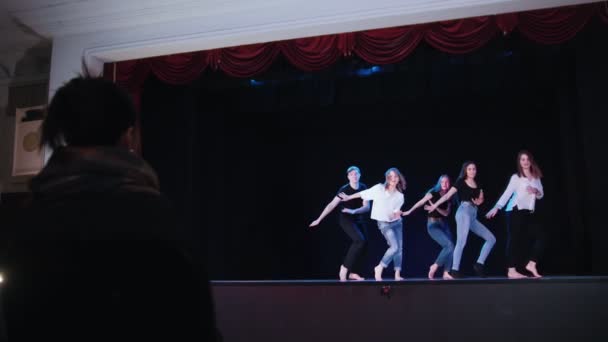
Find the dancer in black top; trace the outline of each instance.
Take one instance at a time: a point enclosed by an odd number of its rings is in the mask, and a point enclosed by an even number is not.
[[[460,277],[459,269],[463,250],[466,243],[469,231],[471,231],[480,237],[485,240],[476,263],[474,265],[474,269],[477,275],[481,277],[485,276],[484,271],[484,264],[496,241],[495,237],[490,230],[477,219],[477,213],[478,207],[484,202],[484,196],[483,189],[480,183],[476,180],[477,170],[475,163],[467,160],[463,165],[456,183],[452,186],[449,191],[433,204],[428,207],[426,211],[433,212],[440,205],[457,193],[461,202],[456,212],[455,217],[457,225],[457,233],[456,244],[454,249],[451,275],[454,277]]]
[[[433,279],[436,271],[439,267],[443,267],[443,279],[453,279],[449,273],[451,269],[454,246],[452,235],[446,218],[450,215],[452,205],[452,201],[448,201],[440,206],[434,211],[428,213],[427,226],[427,230],[429,234],[442,248],[434,263],[429,268],[428,278]],[[446,175],[441,175],[438,180],[435,186],[428,191],[423,198],[401,215],[406,216],[421,206],[425,205],[425,209],[427,209],[440,198],[447,193],[451,186],[450,178]]]
[[[350,246],[339,271],[339,277],[340,281],[353,280],[364,280],[364,278],[355,272],[360,266],[361,260],[367,246],[367,231],[362,214],[370,210],[370,206],[368,202],[358,198],[347,201],[342,201],[338,194],[343,193],[350,195],[367,189],[367,186],[359,181],[361,174],[360,170],[357,166],[352,166],[347,169],[347,177],[350,182],[340,188],[333,199],[324,209],[318,218],[311,223],[309,227],[315,227],[330,213],[337,207],[340,209],[339,224],[352,241]]]

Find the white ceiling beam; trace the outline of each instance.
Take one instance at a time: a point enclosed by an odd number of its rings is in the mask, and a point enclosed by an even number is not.
[[[307,21],[352,21],[358,18],[378,18],[390,15],[404,18],[391,23],[401,25],[466,17],[526,10],[592,2],[588,0],[376,0],[372,1],[366,0],[234,0],[230,1],[138,0],[77,0],[55,1],[50,5],[43,5],[43,0],[28,1],[23,5],[20,1],[10,0],[9,13],[42,35],[55,38],[64,36],[136,28],[140,26],[163,25],[185,21],[193,24],[190,33],[210,32],[220,24],[226,29],[280,25],[286,23],[298,24]]]

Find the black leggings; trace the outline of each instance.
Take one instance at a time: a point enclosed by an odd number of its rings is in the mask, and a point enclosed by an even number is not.
[[[512,212],[507,212],[506,216],[507,226],[507,267],[510,268],[520,266],[520,263],[531,261],[537,262],[544,248],[544,234],[540,225],[535,223],[534,217],[534,213],[529,210],[520,210],[513,208]],[[532,242],[532,250],[529,249]]]
[[[359,219],[357,216],[345,214],[340,214],[339,223],[342,228],[352,241],[350,246],[344,259],[343,265],[352,272],[355,272],[361,268],[361,262],[366,251],[367,247],[367,230],[363,219]]]

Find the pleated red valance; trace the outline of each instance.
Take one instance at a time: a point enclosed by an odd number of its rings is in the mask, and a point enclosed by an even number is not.
[[[555,44],[562,43],[572,38],[594,17],[598,17],[604,22],[608,23],[608,3],[603,2],[582,5],[446,21],[427,24],[398,27],[265,43],[186,53],[106,64],[104,74],[137,96],[145,79],[151,73],[163,81],[173,84],[186,84],[198,78],[201,73],[208,68],[219,70],[233,77],[251,77],[267,70],[280,54],[290,63],[299,69],[306,71],[317,71],[328,67],[344,56],[356,55],[371,64],[387,64],[399,62],[408,56],[423,40],[438,50],[454,54],[468,53],[481,47],[498,34],[506,35],[515,30],[531,40],[543,44]]]
[[[464,54],[480,48],[498,34],[506,35],[517,29],[524,37],[541,44],[557,44],[565,42],[572,38],[592,19],[597,17],[608,24],[608,1],[590,4],[454,20],[431,23],[305,38],[185,53],[105,64],[104,77],[111,79],[131,93],[136,107],[140,106],[140,93],[144,82],[151,73],[162,81],[172,84],[186,84],[196,80],[208,67],[234,77],[251,77],[267,70],[280,54],[296,68],[306,71],[317,71],[326,68],[345,56],[355,55],[372,64],[387,64],[396,63],[406,58],[423,40],[431,46],[441,51],[454,54]],[[135,133],[139,136],[139,126]]]

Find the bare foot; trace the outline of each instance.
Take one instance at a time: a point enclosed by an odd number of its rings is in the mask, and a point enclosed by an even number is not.
[[[365,280],[364,278],[359,275],[355,273],[350,273],[348,277],[350,281],[351,280],[360,281]]]
[[[448,273],[450,272],[444,271],[443,275],[443,279],[446,280],[451,280],[455,279]]]
[[[395,279],[396,281],[400,281],[405,280],[402,276],[401,278],[400,271],[395,271]]]
[[[515,268],[508,268],[508,270],[507,277],[510,279],[521,279],[526,278],[528,277],[524,275],[518,272],[517,272]]]
[[[436,271],[438,267],[439,266],[435,263],[429,267],[428,277],[429,279],[433,279]]]
[[[382,274],[384,267],[381,265],[379,265],[374,268],[375,281],[382,281]]]
[[[348,269],[342,265],[341,265],[339,273],[339,280],[342,281],[346,281],[347,279],[347,277]]]
[[[540,278],[543,276],[539,274],[536,267],[536,262],[532,261],[528,261],[530,262],[526,265],[526,269],[532,273],[535,278]]]

